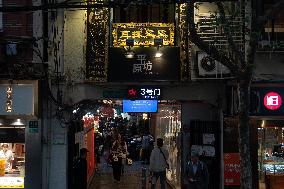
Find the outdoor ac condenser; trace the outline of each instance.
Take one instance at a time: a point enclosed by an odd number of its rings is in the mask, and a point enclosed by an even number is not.
[[[197,53],[198,72],[198,74],[199,76],[217,77],[219,78],[223,76],[223,75],[227,75],[231,73],[230,72],[228,68],[208,55],[207,53],[200,51],[198,52]]]

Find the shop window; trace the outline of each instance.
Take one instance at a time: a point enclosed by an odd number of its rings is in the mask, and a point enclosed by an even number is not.
[[[180,188],[181,184],[180,175],[181,177],[181,168],[180,170],[181,164],[181,150],[180,152],[181,146],[180,147],[181,140],[181,106],[177,104],[159,104],[158,112],[156,116],[156,126],[155,128],[156,138],[163,138],[164,140],[164,146],[168,149],[169,153],[169,157],[168,161],[170,166],[170,168],[167,172],[166,176],[169,183],[177,188]]]
[[[25,166],[25,144],[23,143],[1,143],[0,150],[0,188],[24,188]]]

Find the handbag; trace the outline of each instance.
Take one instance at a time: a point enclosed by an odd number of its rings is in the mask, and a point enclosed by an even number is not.
[[[127,165],[132,165],[133,163],[132,159],[128,158],[127,157],[127,162],[126,160]]]
[[[164,154],[162,150],[161,149],[160,147],[159,149],[163,156],[166,163],[166,168],[169,169],[169,163],[168,163]]]
[[[113,160],[114,162],[118,162],[118,157],[115,155],[113,155]]]

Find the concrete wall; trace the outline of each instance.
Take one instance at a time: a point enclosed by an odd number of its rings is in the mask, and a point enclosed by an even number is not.
[[[64,68],[65,72],[66,80],[72,84],[72,82],[79,82],[84,80],[85,61],[86,53],[85,51],[86,47],[86,24],[85,26],[86,18],[86,10],[78,10],[74,11],[65,11],[66,16],[64,28],[64,63],[65,61]]]
[[[42,158],[41,153],[41,121],[39,120],[38,132],[31,132],[29,129],[29,125],[27,124],[25,132],[25,145],[26,149],[25,172],[26,176],[25,177],[25,189],[37,189],[41,188],[42,183],[41,180],[41,174],[42,166],[41,162]],[[29,123],[29,121],[26,122]]]
[[[42,168],[43,166],[42,173],[42,189],[67,189],[67,145],[66,128],[62,125],[58,121],[55,116],[55,107],[50,101],[45,105],[44,112],[44,118],[42,135]]]
[[[33,37],[37,39],[38,40],[34,43],[38,44],[35,46],[34,44],[33,49],[33,62],[38,63],[42,63],[43,49],[43,39],[41,38],[43,35],[43,17],[41,9],[40,11],[34,11],[33,14]],[[34,7],[35,6],[41,5],[41,0],[34,0],[33,3]]]

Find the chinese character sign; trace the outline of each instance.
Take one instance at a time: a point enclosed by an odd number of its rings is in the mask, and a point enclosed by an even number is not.
[[[149,99],[149,100],[153,99],[157,99],[161,98],[161,88],[157,87],[150,87],[146,86],[144,87],[132,87],[127,90],[127,98],[132,99]]]
[[[158,38],[162,38],[163,40],[163,46],[174,46],[174,24],[172,23],[115,23],[112,25],[113,31],[112,30],[113,42],[113,46],[115,47],[126,46],[126,39],[134,39],[134,46],[154,46],[154,39]]]
[[[240,184],[240,154],[238,153],[224,153],[224,185],[227,186],[229,185],[234,186],[239,186]]]
[[[123,48],[119,47],[111,47],[109,50],[108,80],[108,81],[112,82],[123,81],[131,82],[136,81],[178,81],[180,78],[180,64],[179,47],[161,47],[159,51],[164,54],[161,58],[156,58],[155,55],[158,49],[154,47],[146,47],[148,48],[140,47],[134,47],[130,50],[134,53],[133,58],[127,58],[126,54],[127,50]],[[148,90],[147,96],[151,96],[151,91]]]
[[[270,92],[266,94],[264,98],[264,104],[266,108],[271,110],[275,110],[279,109],[282,104],[282,99],[280,95],[278,93],[274,92]]]
[[[151,61],[146,59],[146,55],[144,54],[138,54],[137,57],[137,63],[133,64],[133,74],[138,73],[153,74],[152,70],[152,66],[153,66]]]

